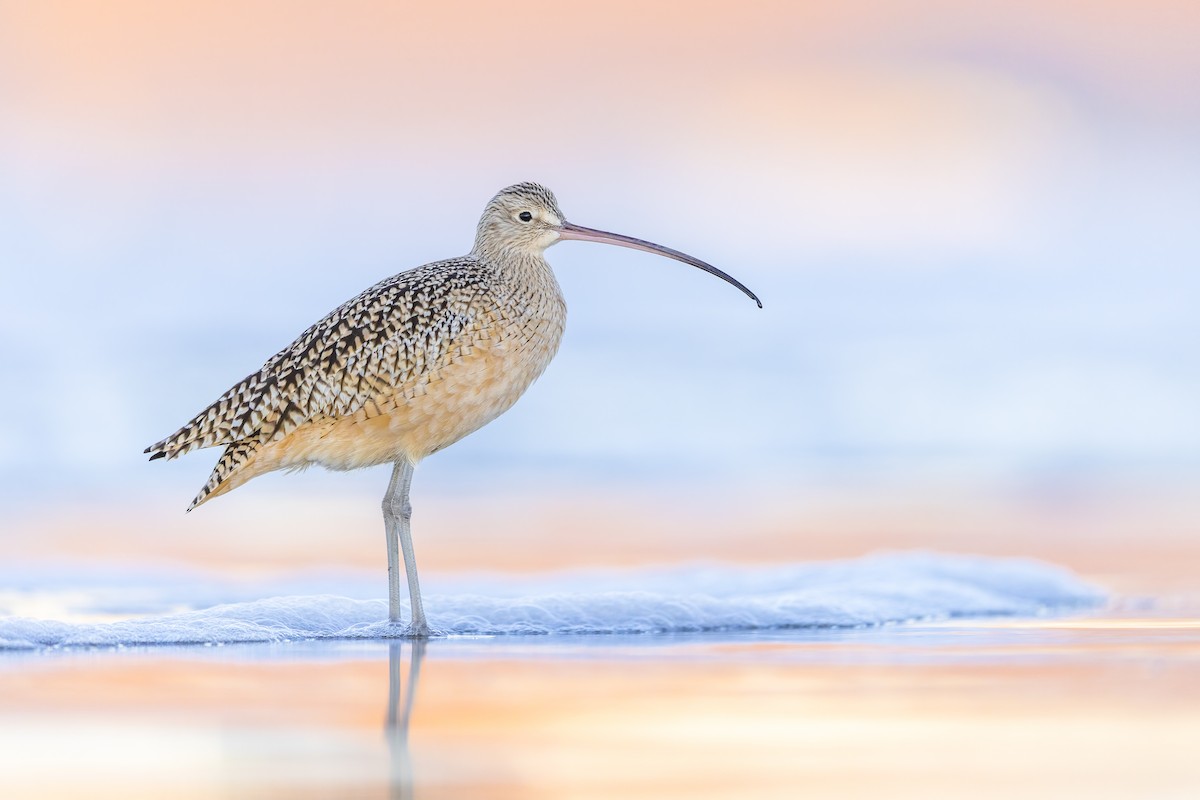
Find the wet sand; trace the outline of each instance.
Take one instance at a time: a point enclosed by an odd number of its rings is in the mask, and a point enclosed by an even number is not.
[[[734,797],[1062,797],[1127,798],[1200,796],[1200,615],[1172,616],[1117,611],[1086,618],[977,621],[864,630],[737,635],[434,639],[421,652],[408,643],[344,642],[25,653],[0,658],[0,769],[7,798],[108,797],[485,797],[489,798]]]

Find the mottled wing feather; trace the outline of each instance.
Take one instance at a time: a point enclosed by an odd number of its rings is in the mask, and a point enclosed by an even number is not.
[[[269,359],[259,371],[246,377],[175,433],[145,450],[153,456],[173,458],[199,448],[247,442],[263,443],[280,440],[308,420],[324,417],[346,417],[388,398],[439,361],[448,344],[471,323],[473,298],[489,287],[489,275],[472,256],[428,265],[388,278],[345,303],[301,334],[292,344]],[[257,448],[229,448],[221,463],[234,455],[247,455]]]
[[[213,495],[241,466],[249,461],[261,446],[259,441],[243,441],[229,444],[218,461],[205,484],[186,510],[190,511]]]

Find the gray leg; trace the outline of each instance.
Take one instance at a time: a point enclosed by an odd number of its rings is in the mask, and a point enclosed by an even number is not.
[[[415,557],[410,532],[411,509],[409,493],[414,468],[412,464],[403,460],[397,462],[382,504],[386,530],[389,573],[389,620],[397,624],[400,620],[399,552],[403,553],[410,597],[412,619],[409,634],[413,636],[428,636],[429,630],[421,600]]]
[[[398,532],[399,516],[396,510],[398,500],[400,506],[404,502],[395,497],[395,491],[400,473],[400,464],[397,463],[382,504],[384,520],[388,563],[389,605],[389,620],[393,623],[400,623],[400,588]]]

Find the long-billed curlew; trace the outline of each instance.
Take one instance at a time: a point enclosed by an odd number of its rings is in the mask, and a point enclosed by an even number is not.
[[[386,279],[335,309],[172,435],[146,449],[152,459],[173,458],[199,448],[221,445],[226,449],[188,511],[266,472],[318,464],[339,471],[390,463],[395,465],[383,502],[389,569],[389,619],[400,621],[399,553],[403,552],[411,604],[411,622],[407,635],[428,636],[429,630],[422,605],[410,529],[409,487],[416,463],[478,429],[506,411],[545,369],[559,345],[567,313],[559,286],[543,254],[549,246],[566,239],[608,243],[660,254],[699,268],[730,282],[762,306],[755,294],[727,274],[686,254],[638,239],[567,223],[552,192],[536,183],[522,183],[503,189],[489,202],[478,225],[474,247],[468,255],[421,266]]]

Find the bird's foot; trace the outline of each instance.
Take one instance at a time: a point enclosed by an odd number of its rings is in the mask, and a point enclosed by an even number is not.
[[[444,632],[431,629],[426,622],[412,623],[406,624],[399,621],[390,621],[384,637],[392,638],[426,639],[432,637],[444,635]]]

